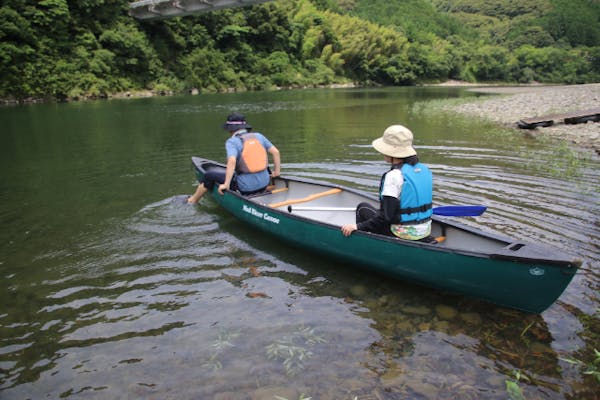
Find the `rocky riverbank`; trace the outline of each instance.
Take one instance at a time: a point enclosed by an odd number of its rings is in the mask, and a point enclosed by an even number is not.
[[[561,86],[537,86],[499,87],[480,87],[468,89],[477,92],[498,94],[502,96],[494,96],[476,101],[452,106],[453,110],[460,113],[485,118],[516,129],[516,123],[522,119],[553,114],[563,113],[600,107],[600,83],[583,85]],[[533,136],[546,135],[569,141],[580,147],[590,149],[600,156],[600,122],[589,122],[581,124],[571,125],[560,123],[552,126],[522,131]]]

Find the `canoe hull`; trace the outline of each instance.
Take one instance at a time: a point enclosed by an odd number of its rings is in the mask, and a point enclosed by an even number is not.
[[[497,253],[492,255],[464,249],[460,250],[418,242],[406,241],[358,231],[347,237],[342,235],[338,225],[302,217],[231,192],[220,195],[215,190],[212,194],[215,201],[240,220],[273,236],[299,247],[340,260],[370,271],[440,289],[473,297],[511,308],[540,314],[557,299],[570,282],[577,270],[577,262],[529,259],[520,260]],[[198,178],[204,173],[196,158],[195,162]],[[488,235],[482,232],[476,232],[481,235]],[[492,241],[497,239],[490,235]]]

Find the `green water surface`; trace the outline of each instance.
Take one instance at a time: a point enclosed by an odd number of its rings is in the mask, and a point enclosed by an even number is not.
[[[600,350],[599,336],[599,161],[591,154],[551,141],[534,140],[480,121],[434,111],[433,100],[476,97],[475,93],[456,88],[387,88],[290,91],[172,97],[3,107],[0,115],[0,399],[52,398],[263,399],[311,397],[315,399],[595,399],[600,389],[599,379],[593,372],[594,348]],[[559,300],[540,316],[527,314],[381,277],[295,249],[240,224],[207,197],[197,206],[184,206],[174,196],[193,193],[195,183],[190,161],[192,155],[223,161],[226,135],[220,127],[230,111],[244,112],[256,131],[264,133],[282,152],[283,174],[326,180],[375,192],[386,165],[369,144],[390,124],[402,123],[413,130],[418,154],[435,174],[435,204],[487,204],[486,214],[463,222],[482,229],[553,246],[583,259],[583,266]]]

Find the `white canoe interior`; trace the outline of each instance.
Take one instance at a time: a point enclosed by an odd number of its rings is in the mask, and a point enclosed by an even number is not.
[[[363,201],[379,207],[378,201],[357,193],[330,186],[290,180],[275,179],[275,183],[266,193],[252,196],[250,200],[264,206],[268,206],[304,218],[337,226],[355,222],[355,210],[357,205]],[[518,250],[520,244],[480,232],[474,232],[448,224],[439,218],[434,218],[432,225],[432,236],[444,239],[433,245],[454,250],[479,253],[497,253],[505,251],[510,252]],[[514,250],[510,249],[514,246]]]

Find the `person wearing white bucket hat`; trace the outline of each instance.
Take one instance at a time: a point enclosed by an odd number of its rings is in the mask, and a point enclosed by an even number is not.
[[[372,145],[376,150],[384,155],[385,161],[391,164],[390,170],[383,174],[380,184],[380,208],[378,209],[367,203],[362,203],[357,206],[356,213],[356,223],[343,225],[340,230],[346,236],[357,230],[395,236],[403,239],[414,240],[430,241],[432,206],[433,181],[431,172],[427,166],[419,162],[416,151],[413,146],[413,134],[409,129],[401,125],[393,125],[388,127],[380,138],[373,140]]]
[[[407,128],[401,125],[392,125],[385,130],[382,137],[374,140],[372,144],[375,149],[384,155],[387,156],[400,159],[416,155],[417,153],[412,145],[413,139],[413,133]]]

